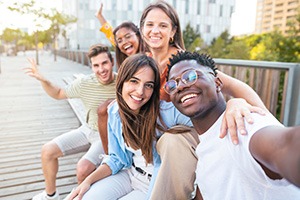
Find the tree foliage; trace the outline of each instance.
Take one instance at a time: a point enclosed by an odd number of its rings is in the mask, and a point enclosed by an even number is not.
[[[25,3],[21,3],[21,4],[16,2],[12,4],[13,5],[8,7],[9,10],[17,12],[23,15],[32,15],[34,16],[34,20],[36,24],[36,28],[39,34],[38,37],[38,41],[43,43],[44,44],[50,43],[54,41],[57,37],[59,34],[63,33],[64,29],[65,26],[71,23],[73,23],[77,21],[75,17],[63,14],[52,8],[50,12],[51,13],[45,13],[43,9],[44,8],[36,8],[35,6],[35,2],[36,1],[32,0],[29,2]],[[39,30],[41,25],[41,21],[47,21],[50,23],[50,27],[48,29],[44,30]]]
[[[15,29],[8,28],[4,29],[4,30],[1,36],[1,38],[2,40],[8,43],[17,43],[17,40],[21,38],[25,34],[19,29]]]
[[[213,39],[210,46],[207,49],[207,53],[211,55],[212,57],[219,58],[224,58],[228,57],[226,56],[229,52],[228,45],[230,45],[232,43],[232,39],[229,34],[227,30],[225,30],[225,31],[221,33],[219,37]]]
[[[213,39],[210,45],[203,49],[201,49],[215,58],[237,59],[256,60],[270,61],[287,62],[300,62],[300,12],[295,19],[289,23],[290,28],[286,36],[278,31],[274,31],[269,33],[260,34],[256,34],[240,37],[230,37],[229,33],[225,31],[218,37]]]
[[[203,46],[203,41],[199,32],[194,30],[191,26],[190,23],[188,23],[183,31],[183,38],[185,46],[188,51],[195,51],[197,48],[201,48],[202,44]]]

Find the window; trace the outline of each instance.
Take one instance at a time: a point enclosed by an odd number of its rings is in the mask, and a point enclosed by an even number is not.
[[[201,11],[201,2],[202,1],[198,0],[198,1],[197,5],[198,3],[197,10],[197,15],[200,15]]]
[[[116,1],[117,0],[113,0],[112,3],[112,8],[115,9],[117,8]]]
[[[129,11],[133,10],[133,6],[132,1],[127,1],[129,2],[128,5],[128,10],[131,10]]]
[[[206,27],[206,33],[210,33],[211,31],[211,27],[212,26],[208,25]]]
[[[296,11],[296,9],[288,9],[287,11],[288,13]]]
[[[232,16],[232,14],[234,11],[234,7],[232,6],[230,6],[230,16]]]
[[[216,3],[216,0],[209,0],[209,3]]]
[[[222,17],[223,15],[223,5],[220,5],[219,16]]]
[[[173,0],[173,6],[176,10],[176,1],[178,0]]]
[[[186,0],[185,14],[189,14],[189,0]]]
[[[292,1],[288,2],[288,5],[297,5],[298,4],[297,0],[296,1]]]

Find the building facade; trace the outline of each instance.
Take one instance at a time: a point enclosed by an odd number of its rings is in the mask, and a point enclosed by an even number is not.
[[[297,14],[298,14],[298,10],[300,6],[300,0],[257,0],[257,7],[256,20],[255,33],[258,33],[257,34],[270,32],[275,30],[279,30],[283,35],[287,34],[289,28],[288,26],[288,22],[295,19]]]
[[[207,45],[211,43],[212,39],[217,37],[223,32],[230,29],[231,21],[231,16],[234,11],[235,4],[235,0],[167,0],[177,11],[180,19],[182,31],[183,31],[188,23],[197,31],[201,34],[201,37]],[[100,6],[100,0],[63,0],[62,3],[63,13],[77,17],[77,22],[69,26],[66,31],[67,32],[68,42],[67,47],[72,49],[76,48],[81,49],[87,49],[91,44],[100,43],[110,45],[104,34],[99,31],[100,25],[95,15]],[[138,25],[143,9],[154,0],[102,0],[103,4],[103,14],[108,22],[114,27],[115,27],[125,21],[131,21]]]

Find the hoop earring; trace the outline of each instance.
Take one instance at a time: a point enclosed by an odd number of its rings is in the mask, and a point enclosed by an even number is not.
[[[173,43],[174,42],[174,38],[172,37],[171,36],[169,43]]]

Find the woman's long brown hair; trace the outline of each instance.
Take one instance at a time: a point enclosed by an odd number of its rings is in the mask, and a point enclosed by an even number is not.
[[[119,107],[119,112],[122,122],[122,126],[123,136],[127,145],[136,150],[141,149],[143,155],[147,163],[153,163],[153,157],[152,146],[155,139],[155,131],[157,127],[157,121],[159,114],[160,75],[159,71],[156,63],[153,58],[147,56],[143,54],[137,54],[129,57],[124,61],[120,67],[118,72],[118,76],[116,82],[117,100]],[[154,82],[154,86],[152,96],[146,104],[142,106],[138,114],[134,113],[129,107],[124,100],[122,96],[123,83],[129,81],[140,68],[148,67],[152,69],[155,75]]]

